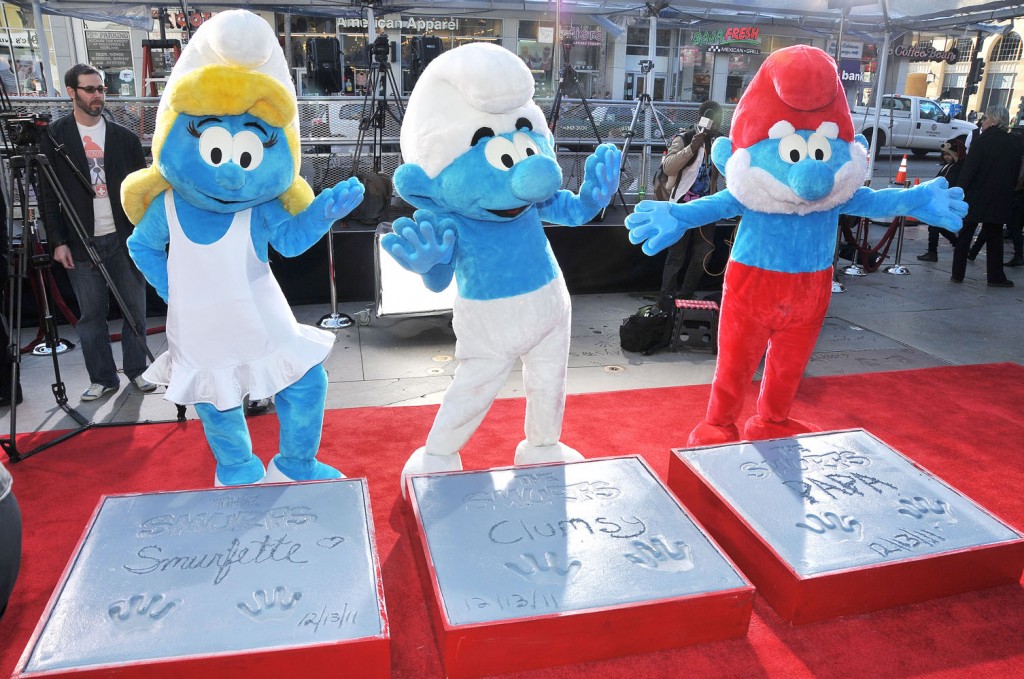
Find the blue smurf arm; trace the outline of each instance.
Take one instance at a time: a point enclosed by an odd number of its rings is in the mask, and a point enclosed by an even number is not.
[[[167,245],[169,241],[169,229],[164,204],[165,193],[160,193],[150,204],[144,215],[126,242],[131,257],[146,279],[164,301],[168,301]]]
[[[260,206],[262,221],[266,225],[268,242],[283,256],[294,257],[304,252],[319,240],[331,227],[335,221],[345,216],[361,202],[363,197],[363,186],[359,180],[353,177],[325,190],[316,196],[306,209],[293,216],[286,211],[279,201],[271,201]],[[265,262],[265,252],[261,252],[257,248],[257,252]]]
[[[586,160],[584,168],[584,180],[580,187],[578,195],[566,190],[559,191],[551,198],[537,206],[539,215],[542,221],[571,226],[576,226],[590,221],[604,208],[608,205],[618,188],[621,153],[613,144],[601,144]]]
[[[676,243],[689,229],[739,215],[743,214],[744,208],[727,189],[706,197],[686,203],[674,203],[658,201],[641,201],[626,219],[625,224],[630,232],[630,241],[634,244],[643,243],[642,250],[650,256]]]
[[[945,178],[940,177],[909,189],[894,188],[875,191],[865,187],[860,188],[848,202],[840,208],[841,213],[881,220],[890,220],[899,215],[911,216],[925,223],[957,232],[962,228],[962,220],[966,215],[968,207],[964,199],[963,189],[956,187],[950,188]]]
[[[392,232],[381,236],[381,245],[403,268],[421,275],[427,288],[435,292],[443,291],[450,283],[454,274],[454,258],[457,239],[457,227],[454,219],[436,216],[429,210],[417,210],[412,218],[402,217],[395,221]]]

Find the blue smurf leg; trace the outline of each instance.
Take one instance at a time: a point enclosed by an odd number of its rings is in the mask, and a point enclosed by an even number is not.
[[[243,410],[240,406],[224,411],[217,410],[213,405],[205,403],[196,403],[195,408],[203,424],[205,435],[217,462],[215,481],[216,486],[229,486],[261,483],[265,474],[263,464],[252,452],[252,444],[246,424]]]
[[[328,380],[326,372],[322,365],[315,365],[300,380],[276,394],[275,400],[280,426],[280,452],[272,459],[268,468],[267,482],[288,481],[303,481],[342,478],[342,474],[332,467],[315,460],[320,444]]]

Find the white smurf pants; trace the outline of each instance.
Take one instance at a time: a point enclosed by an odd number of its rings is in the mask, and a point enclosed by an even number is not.
[[[453,327],[457,337],[455,357],[459,360],[452,383],[447,390],[426,442],[426,454],[444,456],[458,453],[478,427],[506,380],[518,357],[522,359],[526,404],[525,433],[529,447],[551,446],[560,440],[564,410],[571,318],[570,298],[563,279],[560,275],[543,287],[527,294],[493,300],[473,300],[456,297],[453,310]]]

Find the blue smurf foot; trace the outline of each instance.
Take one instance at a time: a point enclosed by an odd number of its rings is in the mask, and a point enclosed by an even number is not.
[[[263,482],[265,474],[263,463],[252,452],[252,446],[242,407],[238,407],[223,411],[217,410],[213,405],[198,402],[195,407],[202,423],[207,440],[217,461],[215,479],[215,486],[230,486],[256,484]]]
[[[268,465],[267,482],[307,481],[343,478],[343,474],[334,468],[315,459],[320,445],[328,380],[326,372],[322,365],[315,365],[300,380],[279,392],[275,398],[280,427],[280,453],[274,457]]]

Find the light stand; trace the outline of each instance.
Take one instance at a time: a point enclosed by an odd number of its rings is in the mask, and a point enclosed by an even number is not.
[[[554,134],[556,130],[562,102],[567,84],[575,87],[576,93],[582,105],[592,129],[595,138],[598,145],[602,144],[602,138],[588,101],[584,95],[579,81],[578,74],[571,65],[569,55],[574,42],[567,36],[562,38],[561,44],[563,52],[562,65],[559,71],[559,79],[548,120],[550,131]],[[625,207],[625,199],[622,193],[621,181],[617,191],[621,202]]]
[[[636,135],[636,130],[641,111],[646,112],[645,119],[648,128],[650,118],[653,117],[663,142],[667,147],[667,139],[658,114],[648,90],[651,78],[647,75],[653,71],[654,61],[649,59],[640,61],[641,71],[644,75],[644,90],[640,95],[634,108],[630,125],[623,133],[625,140],[622,150],[622,158],[620,168],[620,176],[624,176],[629,150]],[[638,195],[641,200],[645,197],[650,153],[649,148],[645,147],[642,151],[638,182]],[[623,202],[623,208],[628,210],[620,189],[619,195]]]
[[[386,35],[382,35],[375,39],[370,49],[370,63],[363,103],[360,115],[359,131],[353,153],[353,161],[350,176],[357,176],[363,148],[368,131],[372,130],[371,136],[372,171],[379,174],[382,166],[383,136],[387,115],[401,125],[405,110],[399,98],[399,89],[389,61],[390,44]],[[330,282],[331,312],[323,316],[317,323],[320,328],[335,330],[350,327],[355,322],[349,315],[338,312],[333,249],[333,228],[328,230],[328,258]],[[389,85],[398,116],[388,106],[387,95]]]
[[[19,200],[24,216],[28,217],[29,187],[35,187],[36,191],[51,192],[58,202],[65,219],[84,245],[92,263],[102,274],[130,329],[143,343],[144,351],[151,362],[155,360],[145,343],[138,319],[129,314],[123,298],[93,246],[93,237],[87,233],[47,157],[40,151],[39,143],[43,135],[48,133],[49,115],[18,116],[8,109],[3,116],[5,141],[8,135],[15,152],[10,159],[11,173],[8,194],[10,198],[7,214],[9,242],[13,244],[14,198]],[[17,388],[20,372],[21,310],[22,281],[32,269],[42,301],[41,307],[46,343],[52,349],[57,347],[56,325],[50,309],[43,269],[53,263],[49,254],[39,254],[42,250],[34,218],[23,220],[20,246],[15,257],[9,259],[9,285],[8,316],[10,320],[10,341],[7,350],[12,360],[11,388]],[[69,405],[65,386],[60,374],[58,351],[50,350],[54,371],[54,381],[51,387],[57,405],[79,425],[78,429],[71,430],[27,452],[18,451],[17,442],[17,394],[12,391],[10,427],[10,436],[0,440],[0,444],[12,464],[39,453],[91,428],[135,425],[135,422],[99,423],[89,421]],[[92,192],[91,187],[62,148],[51,138],[57,155],[73,169],[77,178]],[[178,421],[184,420],[184,406],[177,405]],[[46,215],[44,211],[43,220],[46,227]]]

